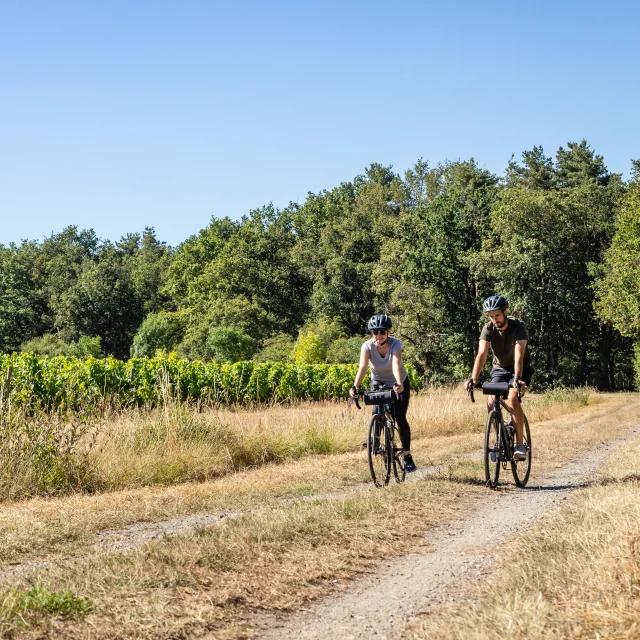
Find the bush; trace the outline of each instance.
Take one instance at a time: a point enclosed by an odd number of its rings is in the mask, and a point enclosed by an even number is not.
[[[355,337],[349,338],[339,338],[333,341],[329,346],[327,350],[326,359],[327,363],[343,364],[353,364],[359,362],[361,348],[366,338]]]
[[[262,349],[254,355],[253,359],[257,362],[289,362],[294,346],[294,341],[292,337],[284,333],[280,333],[264,341]]]
[[[207,345],[210,355],[210,359],[215,362],[225,362],[232,363],[250,359],[255,351],[255,340],[249,336],[236,329],[225,327],[216,327],[210,331],[207,340]]]
[[[101,340],[99,336],[95,337],[83,336],[76,342],[66,342],[58,334],[47,334],[38,338],[34,338],[22,344],[20,348],[21,352],[30,352],[45,356],[71,356],[79,358],[83,358],[91,356],[96,357],[102,357]]]
[[[12,367],[10,397],[14,406],[42,407],[47,410],[66,409],[89,411],[102,409],[106,403],[130,406],[153,406],[163,402],[168,394],[185,401],[221,403],[249,403],[304,399],[315,400],[346,397],[355,376],[357,364],[309,364],[259,363],[251,361],[223,363],[180,360],[174,357],[162,358],[133,358],[126,362],[109,357],[100,359],[90,357],[84,360],[72,357],[40,357],[32,353],[0,355],[0,381],[5,380],[8,366]],[[413,368],[407,366],[412,388],[422,388],[422,381]]]
[[[172,351],[182,342],[184,335],[184,323],[180,313],[160,312],[147,315],[134,337],[131,352],[132,357],[151,357],[159,350]]]
[[[306,364],[318,364],[324,362],[326,354],[325,348],[318,335],[311,331],[305,333],[300,335],[294,346],[292,353],[292,358],[295,363],[299,365]]]

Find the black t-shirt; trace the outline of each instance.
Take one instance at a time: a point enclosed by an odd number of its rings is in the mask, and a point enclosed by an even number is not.
[[[528,340],[528,334],[524,322],[512,317],[508,316],[508,324],[505,331],[499,331],[490,321],[485,325],[480,336],[480,340],[485,340],[491,343],[491,347],[494,355],[493,360],[493,366],[513,371],[515,362],[515,347],[516,341],[523,340]],[[523,362],[523,367],[529,367],[531,363],[531,357],[527,346],[525,350]]]

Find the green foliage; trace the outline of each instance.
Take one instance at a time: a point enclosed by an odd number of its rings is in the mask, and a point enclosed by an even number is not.
[[[326,355],[326,350],[319,336],[315,333],[311,331],[306,331],[300,335],[294,346],[292,354],[292,358],[295,363],[299,365],[310,364],[318,364],[324,362]]]
[[[185,333],[185,322],[181,313],[160,312],[148,314],[134,337],[131,353],[133,357],[149,357],[155,355],[157,350],[173,351],[182,341]]]
[[[350,364],[359,363],[360,353],[362,345],[366,338],[358,337],[347,338],[340,337],[331,342],[326,352],[326,362],[334,364]]]
[[[262,349],[255,354],[253,359],[257,362],[289,362],[295,344],[293,339],[289,334],[279,333],[274,336],[263,341]]]
[[[249,361],[225,363],[180,360],[174,357],[158,358],[133,358],[128,361],[117,360],[111,357],[79,359],[71,357],[40,357],[32,353],[0,356],[0,379],[5,379],[8,366],[14,367],[9,396],[13,406],[64,410],[68,409],[88,411],[98,410],[107,403],[130,406],[152,406],[161,402],[166,392],[184,401],[202,401],[214,403],[249,403],[309,399],[346,398],[357,369],[356,364],[285,364],[280,362],[264,363]],[[421,387],[421,379],[413,367],[408,367],[412,388]]]
[[[13,627],[22,627],[40,623],[47,618],[55,616],[69,618],[87,615],[95,608],[94,603],[88,598],[76,595],[69,591],[52,591],[42,586],[34,586],[27,590],[13,588],[0,593],[0,623],[6,632]]]
[[[255,341],[249,336],[235,329],[226,327],[216,327],[209,332],[207,339],[207,346],[210,352],[212,361],[217,362],[225,362],[232,363],[250,359],[255,351]]]
[[[448,379],[459,376],[461,359],[467,370],[471,369],[477,337],[481,288],[485,279],[477,270],[475,260],[485,236],[492,207],[497,195],[497,178],[481,168],[473,160],[439,166],[427,172],[424,166],[416,167],[412,179],[420,171],[431,190],[403,220],[400,245],[404,250],[401,256],[398,282],[390,294],[391,312],[398,316],[399,334],[411,344],[409,352],[422,369],[439,369]],[[454,352],[444,349],[443,339],[452,333],[458,334]],[[378,272],[377,282],[384,283],[384,273]]]
[[[5,353],[46,334],[59,335],[62,343],[29,343],[44,354],[94,353],[79,345],[84,336],[100,337],[104,353],[119,358],[175,351],[180,357],[198,360],[245,358],[254,353],[259,361],[356,362],[356,346],[370,314],[385,309],[394,319],[394,334],[404,342],[405,359],[434,382],[452,381],[469,374],[483,320],[479,311],[483,297],[498,292],[508,296],[513,312],[528,324],[537,385],[594,385],[601,389],[628,388],[633,375],[632,346],[639,334],[638,223],[640,162],[633,161],[633,179],[628,183],[608,171],[603,159],[583,140],[560,147],[553,158],[539,146],[510,161],[502,178],[485,171],[472,160],[431,165],[421,159],[401,177],[389,167],[374,163],[350,181],[277,211],[272,204],[252,211],[240,220],[217,219],[173,250],[157,240],[153,229],[126,236],[116,243],[100,240],[93,231],[70,227],[42,241],[0,247],[0,351]],[[308,332],[314,333],[321,345],[303,346]],[[303,339],[294,357],[290,335]],[[78,344],[78,352],[61,344]]]
[[[610,247],[607,251],[600,279],[596,286],[598,297],[597,308],[602,318],[613,325],[623,335],[638,339],[640,338],[640,180],[636,180],[631,185],[624,199],[617,221],[617,228]]]
[[[24,343],[20,347],[20,351],[25,352],[30,352],[47,356],[73,356],[79,358],[85,358],[90,356],[98,358],[102,357],[101,340],[99,336],[95,337],[83,336],[74,342],[67,342],[63,340],[59,334],[46,334],[39,338],[34,338]]]

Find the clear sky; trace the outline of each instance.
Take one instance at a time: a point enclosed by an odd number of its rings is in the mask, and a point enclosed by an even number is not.
[[[421,157],[433,162],[473,157],[482,166],[501,173],[511,156],[540,143],[550,155],[568,141],[586,138],[613,171],[628,174],[631,158],[640,158],[640,6],[637,2],[541,1],[362,2],[154,0],[0,1],[0,243],[41,238],[72,224],[95,229],[100,237],[116,240],[126,233],[154,225],[160,238],[174,246],[209,223],[211,216],[236,218],[272,200],[277,207],[353,178],[372,162],[390,164],[401,173]]]

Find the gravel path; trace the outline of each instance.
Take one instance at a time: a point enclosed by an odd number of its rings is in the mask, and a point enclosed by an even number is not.
[[[567,499],[569,493],[587,482],[605,459],[614,449],[640,433],[640,424],[631,428],[623,438],[603,443],[583,457],[554,472],[539,477],[537,482],[522,490],[511,486],[488,494],[467,518],[432,532],[427,537],[433,548],[432,552],[407,556],[384,563],[373,573],[357,581],[342,595],[311,605],[309,609],[291,617],[272,618],[264,623],[264,629],[259,634],[259,638],[284,640],[288,638],[356,640],[390,638],[412,616],[434,605],[450,599],[449,588],[462,582],[479,578],[490,569],[496,557],[492,553],[501,542],[535,524],[541,515]]]

